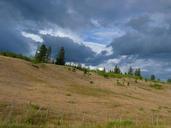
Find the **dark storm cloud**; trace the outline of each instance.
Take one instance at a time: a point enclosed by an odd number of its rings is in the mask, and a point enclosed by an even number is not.
[[[107,3],[102,0],[81,0],[83,1],[77,0],[51,0],[49,1],[45,0],[41,0],[41,2],[37,0],[1,0],[1,3],[4,3],[5,7],[9,9],[10,9],[10,14],[11,12],[13,13],[18,12],[20,16],[21,17],[25,20],[30,20],[36,22],[40,25],[44,22],[44,23],[49,22],[57,24],[63,27],[69,27],[73,29],[78,28],[86,29],[82,27],[87,27],[91,25],[90,19],[94,18],[96,19],[97,18],[102,25],[106,25],[115,21],[133,16],[145,13],[160,12],[166,12],[166,10],[169,10],[169,5],[171,5],[171,2],[166,0],[164,2],[160,0],[150,0],[152,1],[147,0],[141,1],[143,0],[118,0],[120,1],[112,0],[107,0]],[[99,7],[99,3],[102,3]]]
[[[6,4],[1,1],[0,2],[0,35],[0,51],[12,51],[14,52],[27,54],[29,53],[31,49],[29,44],[34,43],[30,41],[30,42],[28,40],[21,36],[21,34],[18,28],[20,27],[16,24],[20,23],[16,21],[19,20],[18,13],[13,11],[11,7],[9,6],[6,7]],[[12,13],[9,13],[10,12]]]
[[[48,28],[48,26],[52,27],[54,25],[58,25],[62,27],[71,27],[78,26],[78,24],[77,23],[73,24],[72,19],[74,20],[73,22],[79,22],[78,17],[77,20],[72,18],[68,13],[67,3],[65,1],[55,0],[48,1],[46,0],[37,1],[33,0],[20,0],[22,1],[14,0],[1,0],[0,3],[0,16],[4,18],[0,18],[0,28],[1,26],[0,35],[1,40],[0,43],[0,50],[5,51],[5,50],[10,51],[27,54],[31,51],[31,47],[30,47],[33,42],[22,36],[21,32],[26,31],[30,33],[38,34],[39,29],[44,28]],[[73,61],[82,61],[86,58],[92,57],[93,52],[88,48],[75,43],[72,40],[68,39],[56,38],[56,40],[57,44],[55,45],[53,36],[50,40],[50,38],[46,37],[44,42],[48,43],[56,48],[58,48],[61,46],[65,46],[70,52],[71,50],[76,51],[73,53],[69,52],[70,58],[70,60],[73,59]],[[80,56],[80,60],[78,59]],[[70,20],[66,19],[69,18]]]
[[[62,27],[68,27],[74,29],[81,27],[82,27],[82,25],[86,26],[88,23],[86,19],[86,17],[84,17],[76,13],[72,12],[72,8],[71,10],[70,7],[68,0],[49,0],[51,1],[45,0],[40,0],[42,1],[36,0],[19,0],[21,1],[15,0],[2,0],[1,4],[2,3],[3,3],[10,7],[11,9],[12,10],[19,13],[21,18],[24,20],[28,20],[34,22],[32,23],[36,23],[40,27],[43,25],[47,25],[47,23],[57,24],[58,25]]]
[[[125,59],[124,62],[120,62],[120,65],[124,65],[124,63],[132,65],[136,67],[142,67],[140,68],[147,70],[143,73],[147,75],[148,75],[152,73],[157,74],[157,76],[164,79],[165,78],[169,78],[171,74],[169,68],[170,70],[171,60],[171,38],[170,34],[171,30],[170,18],[168,16],[170,15],[163,14],[159,13],[161,14],[146,14],[141,16],[137,16],[130,19],[124,26],[130,29],[122,36],[116,39],[114,39],[110,46],[112,46],[114,50],[115,55],[122,55],[134,57],[134,59]],[[163,69],[167,71],[163,72]]]
[[[150,16],[139,16],[141,17],[133,18],[126,24],[126,26],[131,27],[131,31],[129,31],[124,35],[114,40],[111,44],[115,52],[116,53],[120,55],[143,55],[141,56],[145,55],[149,56],[154,54],[171,53],[171,38],[170,34],[171,28],[171,24],[162,20],[161,23],[157,23],[159,19],[152,20],[154,19],[150,19]]]
[[[15,29],[10,29],[12,28],[8,29],[5,25],[5,27],[0,25],[1,30],[0,33],[0,51],[10,51],[14,52],[27,54],[29,53],[31,49],[30,48],[29,43],[32,43],[28,41],[23,37],[21,37],[20,33],[17,33]]]
[[[145,55],[165,53],[171,53],[171,45],[170,40],[171,42],[171,37],[168,36],[170,35],[155,35],[157,36],[149,35],[144,35],[146,36],[139,34],[133,33],[129,33],[117,39],[111,44],[113,48],[115,53],[122,55],[130,55],[135,54]]]
[[[49,35],[44,36],[43,38],[47,45],[52,47],[53,49],[53,56],[55,57],[57,53],[58,50],[62,47],[64,47],[66,52],[66,61],[71,62],[88,63],[89,63],[89,58],[94,58],[95,54],[90,48],[83,46],[85,45],[79,44],[78,44],[72,41],[71,39],[67,38],[53,37]]]

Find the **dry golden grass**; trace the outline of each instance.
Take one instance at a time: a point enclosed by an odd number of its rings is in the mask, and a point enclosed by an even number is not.
[[[71,125],[76,123],[104,123],[113,120],[133,120],[135,124],[142,123],[157,124],[161,123],[171,128],[171,90],[170,85],[164,84],[162,89],[157,89],[150,86],[155,83],[138,80],[138,83],[135,79],[123,78],[120,79],[116,78],[109,78],[107,79],[97,75],[95,73],[91,73],[91,75],[86,75],[82,72],[77,70],[74,72],[67,67],[48,64],[38,64],[36,65],[26,61],[18,59],[11,58],[0,56],[0,117],[3,117],[5,115],[9,115],[8,110],[8,104],[15,104],[15,112],[23,110],[16,106],[23,106],[27,104],[35,104],[41,108],[45,108],[50,112],[48,120],[52,124],[54,124],[56,118],[59,120],[70,122]],[[6,114],[3,114],[5,110]],[[128,87],[128,82],[130,83]]]

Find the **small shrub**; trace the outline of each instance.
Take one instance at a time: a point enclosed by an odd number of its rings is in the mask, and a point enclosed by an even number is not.
[[[135,83],[138,83],[138,80],[136,78]]]
[[[128,86],[131,84],[128,82],[127,85]]]
[[[71,68],[68,68],[68,71],[71,71]]]
[[[104,76],[103,74],[104,78],[108,78],[109,77],[108,74],[104,74]]]
[[[91,81],[90,80],[90,84],[93,84],[95,82]]]
[[[32,64],[33,67],[39,69],[39,66],[34,64]]]
[[[89,71],[85,68],[86,69],[83,69],[84,74],[87,74],[88,72]]]
[[[71,96],[71,94],[69,93],[67,93],[66,96]]]
[[[76,69],[74,68],[71,70],[74,72],[76,72]]]
[[[142,108],[139,108],[140,111],[144,111],[144,108],[140,107]]]
[[[171,83],[171,79],[168,79],[167,82],[170,83]]]
[[[119,86],[123,86],[123,85],[118,79],[117,81],[117,85]]]
[[[150,85],[152,87],[156,89],[162,89],[162,85],[157,83]]]
[[[38,105],[30,103],[30,107],[35,110],[37,110],[41,109]]]

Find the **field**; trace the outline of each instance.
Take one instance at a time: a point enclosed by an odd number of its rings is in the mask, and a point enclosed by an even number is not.
[[[52,65],[53,64],[34,64],[30,62],[19,59],[1,56],[0,57],[0,128],[74,128],[171,128],[171,86],[165,83],[158,83],[142,80],[138,80],[131,78],[106,78],[95,73],[85,74],[81,71],[72,69],[72,67]]]

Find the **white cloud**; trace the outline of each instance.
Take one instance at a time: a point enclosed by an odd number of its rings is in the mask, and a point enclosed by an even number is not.
[[[121,60],[120,58],[116,58],[114,59],[109,59],[107,62],[107,64],[113,64],[111,65],[119,64]]]
[[[34,34],[25,32],[21,32],[21,33],[24,37],[32,39],[33,41],[43,43],[44,40],[43,39],[41,36]]]
[[[123,35],[123,32],[119,31],[114,31],[110,30],[112,31],[104,31],[96,32],[95,35],[102,37],[110,37],[112,39],[113,38],[117,38]]]
[[[97,29],[95,29],[90,33],[93,38],[101,42],[102,42],[102,41],[107,43],[111,43],[111,41],[124,35],[125,33],[126,32],[122,30],[117,27],[113,26],[110,26],[110,29],[109,27],[107,28],[101,27]]]
[[[75,44],[76,43],[81,44],[86,46],[87,47],[91,48],[92,50],[93,51],[98,54],[99,54],[103,51],[105,51],[108,53],[105,55],[109,55],[113,54],[113,50],[112,47],[106,47],[106,45],[92,42],[88,42],[84,41],[85,40],[80,37],[80,36],[68,29],[66,29],[56,26],[58,27],[56,27],[53,29],[47,29],[41,30],[38,32],[42,35],[51,35],[51,36],[64,38],[65,37],[73,40]]]
[[[106,45],[92,42],[83,42],[84,45],[91,48],[92,50],[93,51],[98,54],[99,54],[103,51],[106,51],[108,53],[105,55],[109,55],[113,54],[113,50],[112,47],[106,47]]]
[[[72,8],[68,8],[67,13],[70,14],[76,14],[77,12]]]
[[[50,35],[56,37],[60,37],[64,38],[64,37],[72,39],[75,43],[79,43],[79,45],[81,41],[82,43],[82,40],[78,35],[71,31],[72,30],[62,28],[57,26],[58,27],[56,27],[53,29],[47,29],[41,30],[38,32],[42,35]]]
[[[104,68],[108,71],[113,69],[115,65],[119,65],[121,69],[122,72],[126,72],[128,68],[123,66],[124,65],[121,65],[119,64],[127,58],[127,56],[121,56],[119,57],[107,60],[97,66],[98,67],[106,67]]]
[[[94,26],[99,27],[101,26],[98,20],[94,19],[91,19],[90,21]]]

